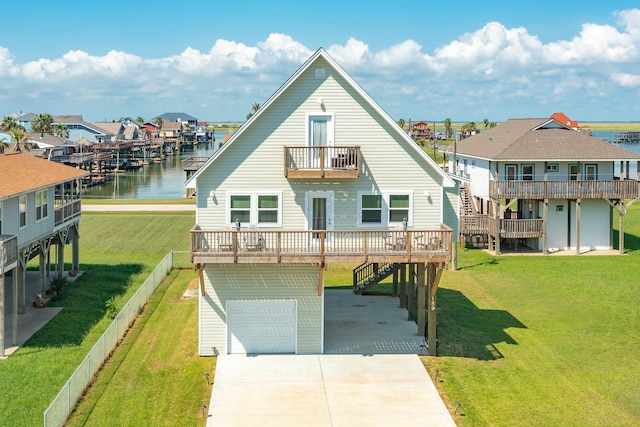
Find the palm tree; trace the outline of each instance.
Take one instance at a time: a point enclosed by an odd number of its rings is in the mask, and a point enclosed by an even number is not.
[[[28,137],[23,127],[18,125],[10,130],[9,133],[11,137],[12,143],[10,148],[10,152],[14,152],[29,151],[31,146],[27,143]]]
[[[404,131],[404,128],[405,122],[403,118],[400,118],[397,123],[398,123],[398,124]]]
[[[5,116],[2,120],[2,121],[0,125],[1,129],[6,132],[10,131],[13,127],[18,126],[18,124],[15,118],[11,116]]]
[[[50,113],[42,113],[37,115],[34,119],[31,124],[33,132],[53,134],[53,119]]]
[[[445,130],[446,134],[446,138],[447,140],[452,138],[452,125],[451,120],[450,118],[446,118],[444,121]]]
[[[259,103],[255,102],[251,105],[252,110],[251,112],[247,114],[247,120],[252,117],[254,113],[258,111],[261,105]]]
[[[144,124],[144,119],[140,116],[139,115],[136,119],[136,121],[140,124]]]
[[[483,123],[485,130],[486,130],[490,123],[488,119],[486,117],[484,120],[483,118]]]
[[[68,138],[69,136],[69,130],[66,125],[60,123],[55,126],[53,134],[58,137],[63,138]]]
[[[161,131],[163,126],[163,119],[162,117],[158,117],[155,119],[158,131]]]

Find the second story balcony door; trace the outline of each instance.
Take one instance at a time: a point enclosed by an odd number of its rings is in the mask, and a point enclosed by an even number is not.
[[[321,147],[332,147],[334,144],[334,135],[333,116],[330,114],[323,114],[319,115],[312,115],[308,116],[308,145],[315,148],[308,153],[311,157],[309,160],[309,165],[314,168],[321,168],[321,161],[324,161],[324,166],[329,165],[332,156],[329,149],[325,149],[324,159],[320,159]]]

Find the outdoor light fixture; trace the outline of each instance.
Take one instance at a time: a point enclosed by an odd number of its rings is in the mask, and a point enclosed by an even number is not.
[[[438,378],[439,370],[436,369],[434,372],[435,376],[434,382],[438,383],[436,382],[438,382]]]
[[[235,223],[236,231],[240,231],[241,224],[239,218],[236,218]]]
[[[402,220],[403,231],[406,232],[407,230],[408,225],[408,221],[406,217]]]
[[[211,384],[209,380],[210,375],[209,373],[205,373],[205,377],[207,381],[208,386],[209,385]]]
[[[205,417],[205,413],[207,406],[203,404],[201,408],[202,410],[202,415],[204,419]]]
[[[324,102],[323,98],[318,98],[317,101],[318,105],[323,105],[324,103]]]

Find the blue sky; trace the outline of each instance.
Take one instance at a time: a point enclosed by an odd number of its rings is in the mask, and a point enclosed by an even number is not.
[[[242,121],[254,102],[262,103],[319,47],[324,47],[393,118],[466,121],[501,121],[514,117],[545,117],[558,110],[579,121],[640,121],[640,1],[481,1],[431,2],[407,0],[403,2],[361,1],[246,1],[240,2],[198,1],[156,1],[32,0],[27,9],[21,1],[3,4],[3,21],[0,36],[0,116],[21,112],[82,115],[89,121],[111,120],[124,116],[152,118],[165,112],[185,112],[206,121]]]

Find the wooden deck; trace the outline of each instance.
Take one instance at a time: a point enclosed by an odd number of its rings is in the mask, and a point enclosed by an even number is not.
[[[406,263],[449,262],[451,258],[452,230],[444,225],[437,229],[401,231],[365,231],[361,230],[317,231],[282,231],[260,230],[254,231],[202,230],[196,225],[191,230],[191,254],[192,262],[198,264],[223,263],[313,263],[336,262],[399,262]]]
[[[360,173],[361,157],[360,146],[284,146],[284,175],[288,178],[349,178],[351,179],[358,178]]]
[[[608,199],[612,200],[633,199],[640,197],[640,188],[637,180],[612,180],[608,181],[588,180],[582,181],[571,180],[567,181],[490,181],[489,195],[492,199],[534,199],[538,200],[549,199]]]

